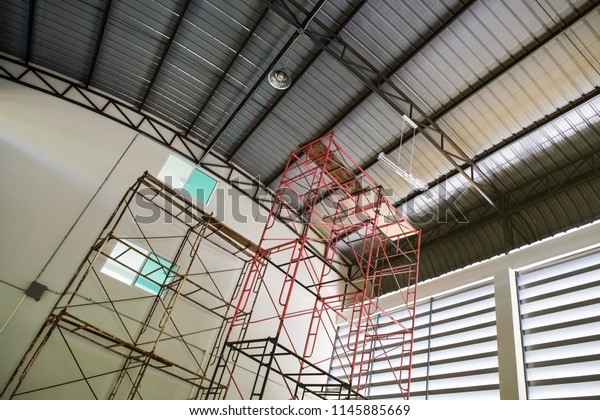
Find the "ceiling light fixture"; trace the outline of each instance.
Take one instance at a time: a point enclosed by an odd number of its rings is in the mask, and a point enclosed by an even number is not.
[[[303,29],[298,29],[298,35],[293,41],[288,50],[283,53],[282,60],[285,56],[285,64],[281,67],[272,69],[268,74],[268,81],[271,86],[278,90],[285,90],[289,88],[291,84],[291,77],[289,73],[287,68],[290,60],[291,55],[293,55],[296,42],[303,33]]]
[[[396,163],[391,160],[382,152],[378,156],[378,160],[389,166],[393,170],[415,188],[421,190],[427,190],[427,185],[422,181],[416,178]]]
[[[412,164],[414,152],[414,147],[417,125],[412,119],[406,115],[402,116],[403,121],[397,162],[395,162],[382,152],[378,156],[378,160],[385,164],[393,170],[413,187],[419,190],[424,191],[428,189],[427,184],[421,180],[415,177],[412,173]],[[404,128],[407,123],[413,130],[412,147],[409,164],[409,169],[407,170],[400,165],[401,154],[402,150]]]
[[[271,86],[272,86],[276,89],[280,90],[284,90],[288,88],[291,84],[291,79],[289,75],[285,68],[271,70],[268,75],[268,80]]]

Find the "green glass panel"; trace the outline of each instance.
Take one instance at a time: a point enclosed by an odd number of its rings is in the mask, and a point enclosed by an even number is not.
[[[165,267],[169,267],[173,271],[177,268],[173,263],[156,255],[151,253],[142,268],[141,273],[138,277],[135,283],[136,286],[153,294],[158,294],[163,284],[168,284],[174,273]]]
[[[194,198],[200,203],[206,204],[208,202],[216,188],[217,184],[216,180],[199,170],[195,169],[192,173],[186,184],[184,189]]]

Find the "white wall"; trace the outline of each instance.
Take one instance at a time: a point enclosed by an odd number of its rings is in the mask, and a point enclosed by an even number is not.
[[[49,288],[39,302],[26,297],[0,336],[0,353],[4,356],[0,368],[0,384],[4,384],[57,299],[56,292],[62,291],[127,188],[146,170],[156,171],[162,164],[168,153],[159,145],[120,125],[66,102],[21,86],[2,80],[0,86],[0,194],[3,198],[0,202],[0,320],[3,326],[24,294],[23,290],[35,279]]]
[[[145,170],[156,175],[171,152],[159,144],[119,124],[67,102],[7,81],[0,80],[0,211],[0,329],[6,323],[4,330],[0,333],[0,353],[3,357],[0,366],[0,387],[3,387],[65,286],[84,257],[124,193]],[[258,206],[250,199],[221,181],[215,196],[206,210],[249,239],[258,243],[263,227],[262,219],[256,217]],[[49,288],[39,302],[23,297],[24,291],[34,279]],[[287,391],[279,378],[271,378],[270,398],[287,398]],[[77,387],[68,392],[49,393],[47,398],[78,398]],[[312,307],[312,300],[299,292],[295,297],[295,305],[306,299],[305,307]],[[277,225],[275,231],[289,236],[289,229]],[[328,355],[331,349],[326,345],[321,351]],[[50,359],[61,360],[62,355],[50,355]],[[250,373],[247,380],[251,384],[253,377]],[[236,213],[247,217],[238,219]],[[260,215],[266,216],[264,208]]]
[[[505,399],[526,399],[525,384],[517,299],[515,274],[519,271],[592,248],[600,246],[600,221],[579,229],[575,229],[567,233],[558,235],[531,245],[451,273],[420,283],[417,290],[417,300],[422,300],[442,294],[454,289],[462,288],[486,279],[493,279],[495,289],[496,315],[498,342],[498,354],[500,389],[500,398]],[[397,293],[390,293],[379,300],[382,309],[391,310],[401,303]]]

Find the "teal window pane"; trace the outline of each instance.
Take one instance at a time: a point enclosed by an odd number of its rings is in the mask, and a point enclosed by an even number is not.
[[[110,256],[102,268],[101,272],[110,276],[129,285],[133,284],[138,274],[136,273],[140,270],[147,258],[147,250],[127,241],[122,242],[116,242],[114,247],[110,254]]]
[[[194,169],[193,165],[175,155],[171,155],[166,161],[158,175],[158,179],[162,181],[176,189],[183,188],[190,175]]]
[[[156,255],[151,253],[142,268],[141,273],[137,278],[135,285],[140,288],[156,295],[160,292],[161,286],[164,284],[168,284],[174,273],[173,272],[177,267],[171,262]]]
[[[216,188],[217,184],[216,180],[199,170],[195,169],[192,173],[186,184],[184,189],[194,198],[198,200],[198,202],[205,204],[208,202]]]

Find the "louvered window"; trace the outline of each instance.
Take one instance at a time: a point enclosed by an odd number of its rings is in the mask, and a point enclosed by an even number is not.
[[[528,398],[539,399],[600,398],[600,252],[582,254],[522,273],[517,275]]]
[[[421,399],[480,398],[499,399],[499,386],[494,291],[492,281],[486,281],[475,286],[423,301],[418,305],[414,335],[412,380],[411,385],[411,399]],[[389,362],[385,360],[374,363],[369,388],[364,392],[372,399],[400,398],[395,380],[399,356],[398,344],[388,339],[383,346],[375,345],[375,357],[379,360],[382,352],[386,351]],[[331,372],[338,377],[343,377],[345,372],[349,371],[348,367],[333,362]],[[406,314],[396,310],[393,314],[396,319],[405,322]],[[381,318],[378,328],[379,333],[385,333],[387,326]],[[342,341],[348,327],[342,326],[339,331]]]

